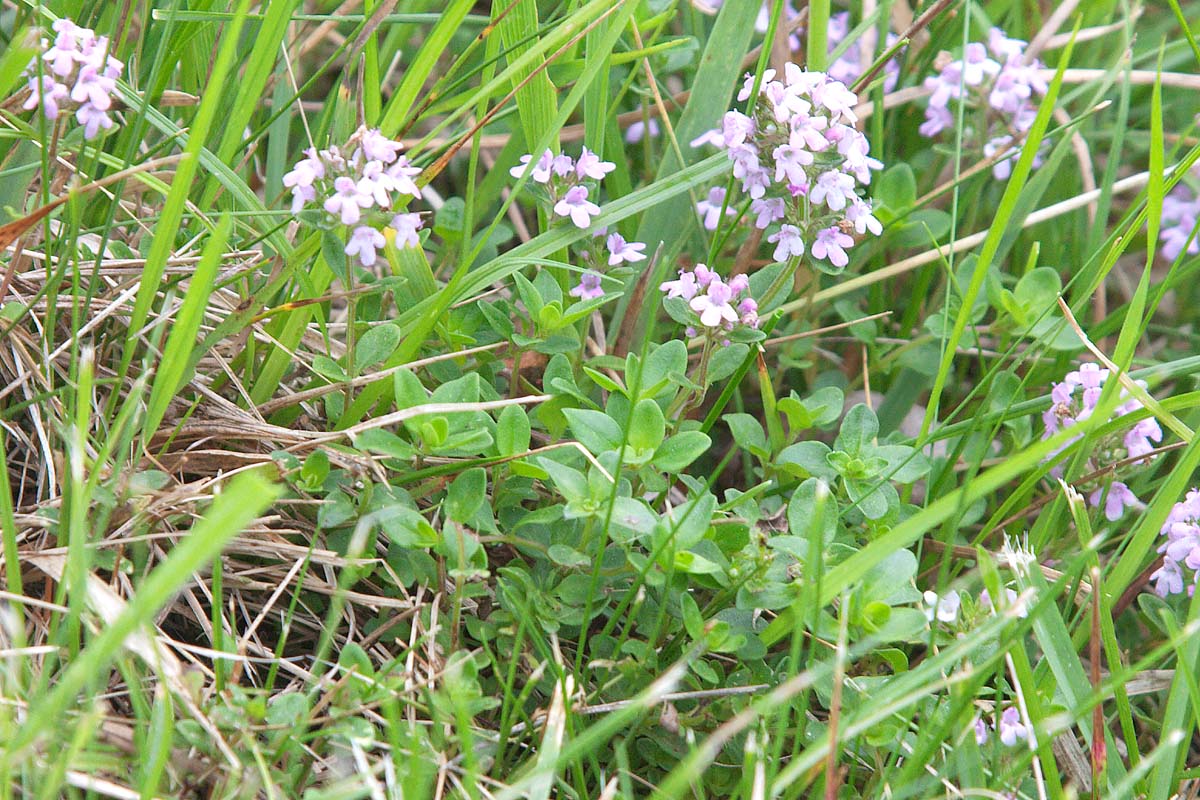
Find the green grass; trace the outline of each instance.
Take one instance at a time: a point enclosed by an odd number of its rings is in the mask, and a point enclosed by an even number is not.
[[[1172,202],[1197,190],[1200,2],[1081,2],[1040,54],[1048,89],[999,179],[969,129],[999,117],[953,106],[953,129],[923,137],[924,80],[994,26],[1029,41],[1047,24],[1037,4],[993,1],[807,3],[802,19],[780,1],[593,0],[127,5],[77,1],[0,6],[0,732],[0,797],[412,798],[1191,797],[1200,711],[1200,603],[1183,593],[1159,598],[1149,580],[1171,509],[1200,481],[1197,255],[1166,258]],[[882,236],[858,236],[844,270],[806,254],[778,264],[725,153],[689,145],[734,108],[744,76],[855,57],[866,67],[895,56],[857,91],[872,155],[885,165],[865,189],[886,227]],[[424,193],[401,210],[423,215],[421,248],[387,246],[369,269],[344,255],[346,231],[313,206],[295,215],[283,179],[307,148],[343,143],[363,124],[403,141]],[[21,108],[38,34],[63,15],[108,37],[123,69],[113,130],[87,142],[69,110],[55,122]],[[763,323],[715,345],[685,331],[686,305],[664,304],[658,285],[697,263],[750,278]],[[509,176],[522,153],[578,153],[583,144],[615,166],[590,196],[602,208],[586,231],[556,216],[532,175]],[[1043,439],[1043,416],[1064,373],[1102,357],[1115,368],[1090,418]],[[1165,433],[1151,461],[1112,463],[1130,425],[1153,417]],[[646,245],[647,260],[609,268],[599,227]],[[974,731],[1014,707],[1033,734],[1011,746]],[[1125,482],[1141,501],[1112,521],[1087,498]],[[962,596],[956,623],[928,622],[924,591]],[[695,208],[715,185],[729,190],[714,232]],[[568,292],[599,263],[605,295],[580,302]],[[629,123],[654,120],[660,135],[626,142]],[[1113,420],[1131,396],[1140,410]]]

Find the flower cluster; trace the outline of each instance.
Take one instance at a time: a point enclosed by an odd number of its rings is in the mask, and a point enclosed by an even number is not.
[[[614,267],[624,264],[633,264],[646,259],[644,243],[626,241],[619,232],[608,233],[606,229],[601,229],[595,233],[597,238],[603,240],[605,248],[603,253],[597,249],[585,251],[580,254],[589,267],[581,276],[579,283],[569,291],[570,295],[582,300],[591,300],[603,297],[605,293],[601,285],[601,271],[605,266]]]
[[[706,335],[723,334],[740,324],[754,329],[759,325],[757,302],[749,295],[749,278],[744,274],[736,275],[727,282],[704,264],[697,264],[693,270],[680,270],[678,279],[661,283],[660,288],[670,298],[681,298],[698,317],[699,323]],[[689,336],[695,336],[698,330],[693,326],[686,331]]]
[[[1043,413],[1044,431],[1043,440],[1092,416],[1110,372],[1094,363],[1085,363],[1077,370],[1067,373],[1061,383],[1055,383],[1051,392],[1052,406]],[[1123,435],[1117,434],[1099,441],[1093,455],[1102,463],[1111,463],[1128,459],[1145,459],[1162,439],[1163,431],[1152,416],[1133,424]],[[1113,480],[1107,487],[1098,488],[1090,494],[1089,501],[1094,508],[1103,504],[1106,517],[1111,521],[1119,519],[1127,507],[1140,505],[1138,499],[1125,483]],[[1110,419],[1116,419],[1135,412],[1143,407],[1140,401],[1128,395],[1122,387],[1120,401]]]
[[[1029,733],[1029,729],[1022,721],[1019,711],[1015,706],[1007,706],[1000,715],[995,729],[981,718],[976,719],[974,726],[974,732],[977,744],[981,747],[987,743],[993,730],[997,730],[1000,739],[1003,744],[1010,747],[1014,746],[1018,741],[1027,740]]]
[[[564,154],[555,154],[548,149],[534,162],[530,174],[532,181],[544,187],[549,194],[551,206],[555,215],[567,218],[580,229],[588,229],[592,217],[600,213],[600,208],[591,199],[588,186],[583,182],[589,179],[599,181],[616,168],[614,163],[603,160],[584,146],[577,161]],[[528,154],[521,157],[520,164],[509,171],[514,178],[520,178],[529,168],[534,156]]]
[[[312,148],[305,151],[306,156],[283,179],[283,185],[291,190],[293,197],[292,212],[297,213],[309,204],[319,203],[332,221],[351,228],[345,254],[357,257],[363,266],[371,266],[376,262],[378,250],[384,247],[386,240],[381,228],[391,226],[399,246],[419,247],[418,231],[423,227],[418,213],[392,213],[397,197],[421,198],[421,191],[413,179],[421,171],[400,154],[401,144],[386,137],[377,129],[360,128],[342,148],[335,146],[320,150]]]
[[[1197,582],[1200,582],[1200,539],[1200,490],[1193,488],[1186,495],[1184,500],[1174,504],[1160,532],[1167,539],[1158,549],[1163,558],[1163,565],[1150,576],[1157,594],[1163,597],[1183,591],[1183,573],[1181,564],[1194,572],[1187,588],[1188,596],[1194,594]]]
[[[1179,184],[1163,200],[1160,235],[1160,249],[1163,256],[1173,261],[1185,250],[1190,255],[1200,254],[1200,233],[1196,233],[1200,221],[1200,193],[1185,184]]]
[[[952,589],[940,595],[932,591],[925,591],[923,595],[926,619],[931,622],[935,620],[950,625],[956,624],[963,609],[963,598],[957,590]],[[965,616],[968,621],[974,619],[976,611],[995,613],[994,605],[987,590],[983,588],[977,602],[972,603],[969,597]],[[1024,618],[1028,613],[1024,601],[1015,590],[1005,587],[1005,606],[1012,609],[1017,616]]]
[[[111,129],[115,123],[110,116],[117,79],[123,70],[123,63],[109,54],[109,39],[105,36],[97,36],[92,29],[80,27],[69,19],[61,18],[52,25],[56,35],[52,46],[45,38],[41,41],[43,52],[27,66],[29,96],[23,105],[24,110],[39,108],[47,120],[56,120],[64,109],[74,108],[76,121],[83,126],[85,139],[95,138],[101,130]]]
[[[954,125],[956,117],[951,104],[952,99],[982,111],[983,124],[978,128],[970,127],[966,133],[982,142],[983,154],[989,158],[1008,150],[1018,136],[1028,131],[1036,116],[1035,96],[1044,96],[1048,88],[1038,71],[1044,66],[1039,60],[1025,61],[1026,42],[1008,38],[999,28],[992,28],[986,45],[975,41],[967,45],[962,58],[953,60],[946,53],[939,57],[939,73],[925,80],[925,87],[932,92],[926,111],[926,120],[918,130],[927,137],[933,137]],[[994,178],[1005,179],[1010,175],[1015,153],[996,162],[992,167]]]
[[[733,110],[726,113],[719,129],[702,134],[692,145],[712,144],[725,149],[744,192],[751,197],[750,211],[758,229],[780,225],[767,239],[776,246],[773,256],[776,262],[803,255],[807,248],[811,255],[840,269],[848,263],[847,249],[856,243],[851,233],[879,235],[883,230],[868,201],[858,196],[858,186],[870,184],[871,173],[883,165],[869,155],[869,142],[855,127],[857,96],[841,82],[819,72],[808,72],[788,63],[783,81],[775,80],[775,70],[767,70],[750,116]],[[707,228],[716,229],[725,201],[723,190],[714,190],[698,207]],[[754,77],[749,75],[737,99],[748,100],[753,89]]]

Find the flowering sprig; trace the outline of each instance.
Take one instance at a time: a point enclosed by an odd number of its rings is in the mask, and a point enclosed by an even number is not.
[[[1026,42],[1008,38],[999,28],[992,28],[986,44],[974,42],[967,45],[961,58],[953,59],[944,52],[937,61],[939,73],[925,79],[925,87],[932,92],[926,111],[926,121],[918,128],[924,136],[932,138],[955,124],[956,117],[951,101],[957,101],[979,111],[982,122],[970,124],[965,132],[969,138],[980,144],[984,155],[990,158],[1009,149],[1017,137],[1030,130],[1037,113],[1036,98],[1045,95],[1049,88],[1038,72],[1043,66],[1039,60],[1025,61]],[[992,168],[994,178],[1005,179],[1010,175],[1015,153],[996,162]]]
[[[776,80],[776,70],[766,70],[750,116],[737,111],[726,112],[719,129],[707,132],[692,142],[693,146],[711,144],[726,150],[742,189],[751,199],[750,209],[756,228],[765,229],[780,224],[766,239],[776,245],[773,256],[777,262],[798,257],[808,251],[822,268],[837,273],[849,260],[846,249],[854,244],[852,233],[878,235],[883,230],[868,201],[858,196],[859,186],[868,186],[872,173],[884,165],[869,155],[869,141],[855,128],[858,97],[841,82],[821,72],[807,72],[790,63],[785,66],[784,81]],[[720,209],[725,202],[724,192],[713,191],[698,207],[707,229],[715,229],[721,220]],[[747,101],[753,92],[754,76],[748,76],[737,99]]]
[[[362,266],[371,267],[387,241],[381,229],[391,227],[399,246],[414,247],[419,245],[418,231],[422,228],[419,213],[395,213],[394,207],[403,202],[402,198],[421,198],[421,190],[413,179],[421,172],[401,153],[401,143],[389,139],[376,129],[360,128],[342,148],[335,146],[320,150],[313,148],[283,178],[283,185],[291,190],[293,198],[292,211],[298,213],[307,206],[317,204],[325,211],[327,222],[349,227],[345,254],[357,257]]]
[[[1104,385],[1111,373],[1095,363],[1083,363],[1079,369],[1066,374],[1062,382],[1054,384],[1051,394],[1052,406],[1043,413],[1044,439],[1091,417],[1100,398]],[[1139,459],[1138,463],[1145,463],[1164,435],[1158,423],[1152,416],[1134,423],[1123,435],[1119,432],[1105,437],[1098,442],[1092,456],[1100,464],[1110,464],[1129,459]],[[1140,506],[1140,501],[1124,482],[1114,480],[1106,487],[1097,488],[1088,496],[1089,503],[1094,507],[1104,506],[1105,516],[1111,521],[1119,520],[1126,508]],[[1109,419],[1114,420],[1142,409],[1142,403],[1127,393],[1122,386],[1119,403]],[[1053,473],[1060,476],[1062,467],[1057,467]],[[1145,389],[1145,382],[1137,383]]]
[[[63,110],[74,109],[76,121],[83,126],[85,139],[93,139],[103,130],[110,130],[115,124],[109,113],[112,108],[117,79],[122,73],[124,64],[109,54],[110,44],[107,36],[99,36],[91,29],[78,26],[70,19],[62,18],[52,24],[56,35],[52,45],[45,39],[41,40],[42,53],[33,59],[26,69],[29,95],[23,105],[24,110],[39,109],[47,120],[56,121]]]
[[[595,215],[599,214],[601,208],[592,201],[589,188],[584,182],[590,180],[600,181],[615,168],[615,164],[603,160],[584,146],[577,161],[564,154],[555,154],[547,148],[533,164],[530,174],[531,181],[543,187],[548,196],[554,215],[567,218],[580,229],[587,229]],[[513,178],[519,178],[527,171],[534,160],[532,155],[522,155],[519,165],[509,170]]]
[[[579,283],[567,293],[584,301],[604,297],[605,292],[601,286],[601,278],[606,269],[627,265],[632,266],[646,259],[645,243],[628,241],[618,232],[609,233],[605,227],[594,232],[595,239],[599,241],[599,245],[578,251],[578,257],[585,267],[585,271],[581,276]]]
[[[1166,539],[1158,549],[1163,558],[1163,565],[1149,577],[1154,583],[1155,592],[1162,597],[1182,592],[1184,588],[1184,567],[1192,571],[1187,587],[1187,595],[1192,596],[1200,579],[1200,489],[1194,488],[1187,492],[1185,500],[1175,503],[1161,529],[1161,534]]]
[[[701,331],[707,338],[727,343],[727,334],[739,325],[755,329],[759,326],[757,302],[749,295],[749,278],[743,274],[736,275],[727,282],[704,264],[698,264],[691,270],[680,270],[678,279],[661,283],[660,290],[666,293],[667,298],[679,298],[686,302],[694,316],[693,323],[698,322],[699,328],[694,323],[688,327],[688,335],[693,336]]]

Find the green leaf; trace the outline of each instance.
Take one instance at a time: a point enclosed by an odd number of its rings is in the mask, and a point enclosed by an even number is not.
[[[729,427],[736,443],[753,454],[761,458],[766,458],[769,454],[765,433],[757,418],[751,415],[742,413],[730,413],[722,417]]]
[[[837,473],[829,464],[828,456],[831,451],[823,442],[812,440],[797,443],[789,446],[779,453],[774,462],[791,473],[806,478],[811,476],[821,478],[831,482],[836,479]]]
[[[664,440],[666,429],[665,419],[662,411],[657,402],[650,399],[642,399],[634,406],[631,416],[628,440],[629,446],[639,451],[648,451],[652,453],[660,447]]]
[[[486,499],[487,476],[484,468],[476,467],[461,472],[451,483],[447,490],[447,494],[442,506],[443,510],[448,518],[456,522],[465,523],[473,517],[483,504]]]
[[[622,432],[617,423],[605,413],[586,409],[564,409],[563,413],[566,417],[572,433],[580,443],[595,455],[618,449],[622,442]]]
[[[834,449],[856,456],[862,455],[866,449],[874,445],[874,441],[878,433],[878,421],[873,411],[864,404],[858,404],[851,408],[844,419],[838,436],[835,442]]]
[[[708,450],[711,445],[711,438],[706,434],[699,431],[685,431],[671,436],[658,448],[652,459],[652,463],[660,470],[667,473],[679,473]]]
[[[388,358],[399,345],[401,338],[401,332],[398,326],[390,323],[374,325],[360,338],[355,348],[355,369],[363,369],[379,363]]]
[[[507,457],[528,451],[531,439],[531,428],[527,413],[520,406],[506,406],[497,419],[496,443],[498,454]]]

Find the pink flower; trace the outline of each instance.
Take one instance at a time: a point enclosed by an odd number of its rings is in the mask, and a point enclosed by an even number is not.
[[[601,160],[597,155],[584,146],[580,156],[575,165],[575,171],[578,179],[591,178],[597,180],[601,180],[617,167],[614,163]]]
[[[552,164],[554,160],[554,153],[547,148],[538,159],[531,173],[531,178],[534,182],[545,184],[550,181]],[[532,159],[532,155],[522,155],[520,161],[520,165],[510,168],[510,175],[519,179],[524,173],[528,164]]]
[[[422,191],[412,178],[420,174],[421,170],[413,166],[407,157],[401,156],[386,169],[385,173],[392,181],[393,191],[416,198],[422,198]]]
[[[395,160],[402,147],[401,143],[387,138],[377,129],[366,129],[361,133],[360,143],[363,153],[367,159],[381,162],[385,165],[390,164]]]
[[[977,745],[982,746],[986,744],[990,735],[990,727],[981,719],[976,719],[974,725],[974,732]]]
[[[851,237],[841,232],[839,228],[835,226],[818,231],[816,240],[812,246],[812,257],[829,260],[834,266],[843,267],[848,264],[849,258],[844,248],[852,246],[855,242]]]
[[[391,226],[396,232],[396,243],[398,247],[420,247],[420,240],[417,232],[422,228],[422,221],[420,215],[416,213],[401,213],[394,216],[391,222]]]
[[[597,299],[603,297],[605,293],[601,285],[601,275],[592,271],[587,271],[582,274],[579,283],[569,291],[569,294],[582,300],[586,300]]]
[[[568,190],[565,196],[555,204],[554,211],[557,215],[570,218],[574,225],[585,230],[591,223],[590,217],[600,213],[600,207],[588,200],[588,190],[585,186],[577,185]]]
[[[1018,741],[1028,739],[1029,729],[1022,723],[1020,713],[1016,707],[1010,706],[1002,713],[999,723],[999,737],[1006,746],[1014,746]]]
[[[752,201],[750,207],[751,212],[757,215],[754,226],[760,229],[764,229],[785,216],[786,210],[786,204],[783,198],[763,198]]]
[[[93,65],[88,65],[81,68],[74,87],[71,92],[71,99],[78,103],[90,103],[96,110],[107,111],[111,106],[112,101],[109,93],[115,90],[115,80],[101,75]]]
[[[76,112],[76,119],[84,128],[84,137],[89,140],[95,137],[101,128],[107,130],[112,128],[114,124],[106,112],[88,103],[81,106]]]
[[[355,228],[345,248],[345,254],[352,256],[357,255],[359,260],[363,265],[368,267],[374,264],[376,260],[376,251],[384,246],[386,242],[385,238],[381,232],[369,226],[360,226]]]
[[[660,134],[659,126],[656,120],[650,119],[648,123],[638,120],[631,123],[627,128],[624,137],[625,143],[634,144],[643,140],[647,135],[652,138],[658,137]],[[697,146],[694,140],[691,146],[695,147]]]
[[[775,181],[785,181],[795,184],[803,183],[808,179],[804,167],[814,163],[814,155],[805,148],[788,143],[777,147],[772,154],[776,162]]]
[[[854,224],[855,229],[858,234],[862,235],[869,231],[874,235],[878,236],[882,234],[882,225],[878,219],[873,216],[871,204],[856,197],[846,209],[846,219]]]
[[[44,75],[39,79],[36,75],[30,78],[28,86],[30,94],[23,104],[24,110],[32,110],[40,104],[45,117],[50,120],[54,120],[58,118],[60,111],[60,104],[69,98],[70,92],[66,86],[54,80],[51,76]]]
[[[618,232],[608,235],[606,242],[609,253],[608,266],[614,266],[623,262],[632,263],[646,259],[644,252],[646,244],[638,242],[626,242]]]
[[[718,186],[710,189],[706,198],[696,203],[696,210],[703,216],[703,226],[708,230],[717,230],[726,198],[726,189]],[[725,208],[725,216],[733,216],[736,212],[731,208]]]
[[[677,280],[664,282],[659,286],[660,290],[666,292],[668,298],[681,298],[686,301],[690,301],[700,290],[694,273],[681,270]]]
[[[325,210],[332,215],[340,218],[343,224],[352,225],[358,222],[361,217],[361,209],[369,208],[373,201],[371,196],[360,191],[358,183],[349,177],[343,176],[337,178],[334,183],[335,194],[325,200],[324,205]]]
[[[768,242],[778,243],[772,258],[777,262],[783,262],[792,257],[801,257],[805,251],[805,245],[802,239],[800,230],[797,226],[789,224],[783,224],[779,231],[768,237]]]
[[[699,313],[701,324],[709,328],[721,327],[723,323],[734,323],[738,321],[738,314],[730,302],[733,298],[733,291],[726,283],[714,279],[709,285],[705,294],[693,297],[689,304],[693,311]]]
[[[1137,507],[1140,503],[1135,495],[1123,482],[1113,480],[1106,493],[1103,487],[1094,491],[1089,497],[1090,504],[1094,507],[1099,507],[1103,499],[1105,515],[1109,521],[1116,521],[1122,517],[1126,507]]]
[[[819,175],[809,196],[813,203],[824,204],[834,211],[839,211],[845,208],[850,201],[856,197],[854,178],[837,170],[829,170]]]

